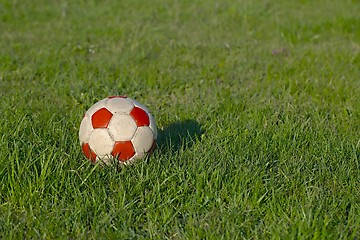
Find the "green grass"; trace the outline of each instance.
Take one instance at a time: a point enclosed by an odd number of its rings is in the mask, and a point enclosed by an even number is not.
[[[360,237],[360,100],[360,5],[356,0],[312,1],[229,1],[202,0],[192,1],[110,1],[16,1],[0,0],[0,239],[319,239],[352,239]],[[77,136],[80,122],[85,110],[98,100],[114,94],[125,94],[147,105],[155,115],[160,132],[158,148],[150,158],[120,170],[92,165],[82,156]]]

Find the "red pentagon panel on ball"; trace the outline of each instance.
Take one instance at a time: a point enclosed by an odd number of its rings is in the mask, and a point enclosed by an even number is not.
[[[127,96],[109,96],[108,99],[117,98],[127,98]]]
[[[148,114],[142,109],[138,107],[134,107],[130,114],[135,121],[138,127],[143,126],[149,126],[150,122]]]
[[[114,147],[113,146],[112,156],[123,162],[127,160],[128,160],[135,155],[135,151],[132,143],[130,142],[132,141],[116,141]]]
[[[91,118],[93,127],[94,129],[99,128],[105,128],[107,127],[109,123],[111,118],[113,115],[110,111],[105,108],[101,108],[94,113]]]
[[[85,156],[93,162],[95,162],[97,156],[95,152],[91,150],[91,149],[88,143],[84,143],[83,145],[82,143],[82,150]]]

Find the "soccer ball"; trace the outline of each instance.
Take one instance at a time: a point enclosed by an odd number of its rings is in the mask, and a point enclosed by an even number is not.
[[[113,96],[100,100],[87,110],[81,122],[79,132],[79,138],[82,150],[85,156],[94,163],[101,161],[107,165],[114,161],[124,164],[128,164],[132,163],[136,160],[150,154],[155,149],[157,136],[157,129],[154,118],[146,107],[135,100],[124,96]]]

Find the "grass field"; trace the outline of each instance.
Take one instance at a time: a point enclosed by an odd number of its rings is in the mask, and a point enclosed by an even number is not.
[[[357,0],[279,1],[212,0],[132,1],[103,0],[78,1],[52,0],[18,1],[0,0],[0,239],[354,239],[360,237],[360,6]],[[146,104],[155,116],[160,133],[157,151],[150,158],[120,170],[91,165],[82,155],[78,140],[79,125],[84,112],[95,102],[110,95],[124,94]]]

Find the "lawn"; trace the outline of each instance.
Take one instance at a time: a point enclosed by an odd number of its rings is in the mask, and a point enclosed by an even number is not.
[[[360,6],[357,0],[312,1],[228,0],[119,1],[113,0],[95,1],[42,0],[26,1],[0,0],[0,239],[354,239],[360,237]],[[84,113],[92,104],[110,95],[126,95],[146,105],[154,114],[159,130],[158,148],[151,157],[120,170],[93,165],[82,155],[78,137],[79,124]]]

